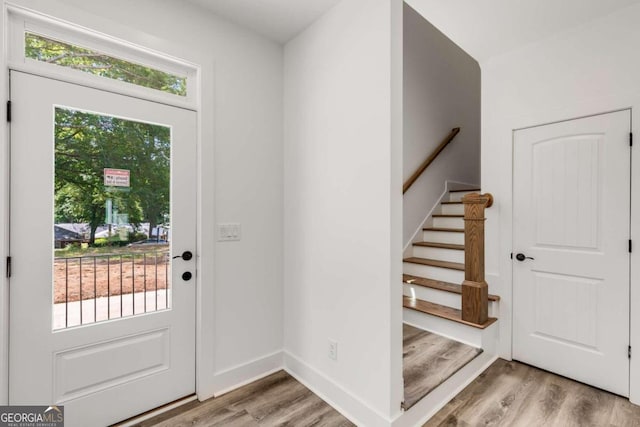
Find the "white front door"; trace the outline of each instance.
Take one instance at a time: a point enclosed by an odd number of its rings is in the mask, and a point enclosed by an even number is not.
[[[623,396],[629,395],[629,309],[630,163],[630,111],[626,110],[517,131],[514,136],[513,287],[513,358]]]
[[[66,426],[96,426],[112,424],[195,392],[195,257],[178,257],[186,251],[194,251],[196,243],[196,118],[195,112],[28,74],[11,71],[11,240],[12,274],[10,280],[10,404],[64,405]]]

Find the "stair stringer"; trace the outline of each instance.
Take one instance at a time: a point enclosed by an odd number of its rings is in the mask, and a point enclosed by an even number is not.
[[[413,244],[422,240],[422,232],[425,227],[431,226],[432,215],[438,212],[443,201],[448,201],[450,191],[478,188],[480,184],[472,184],[446,180],[444,186],[444,190],[440,197],[428,213],[420,225],[415,231],[410,240],[406,244],[403,250],[403,258],[411,257]]]

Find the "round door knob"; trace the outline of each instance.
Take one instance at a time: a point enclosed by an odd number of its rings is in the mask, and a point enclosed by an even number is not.
[[[192,273],[188,271],[182,274],[182,278],[184,281],[188,281],[191,280],[192,276]]]

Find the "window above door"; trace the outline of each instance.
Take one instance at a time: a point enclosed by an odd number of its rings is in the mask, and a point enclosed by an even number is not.
[[[133,84],[181,96],[187,96],[187,77],[179,76],[153,68],[128,61],[96,51],[49,38],[45,36],[25,31],[24,35],[25,47],[25,59],[32,59],[46,63],[70,68],[95,75]]]
[[[29,72],[96,88],[191,109],[197,108],[198,76],[199,69],[196,65],[107,35],[54,19],[20,7],[9,6],[8,11],[8,62],[11,69]]]

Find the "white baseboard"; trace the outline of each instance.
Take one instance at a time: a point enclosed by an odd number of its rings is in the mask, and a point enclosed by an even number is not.
[[[391,421],[354,395],[336,382],[290,353],[285,351],[284,354],[284,361],[285,371],[313,392],[348,419],[358,426],[369,427],[391,427]]]
[[[392,421],[370,406],[344,387],[290,353],[285,351],[280,351],[233,367],[215,374],[213,382],[214,393],[216,397],[258,380],[282,369],[351,421],[358,426],[375,427],[407,427],[420,426],[434,415],[469,384],[499,357],[493,353],[485,351],[411,408]]]
[[[358,426],[375,427],[407,427],[420,426],[434,415],[469,384],[499,357],[493,352],[485,351],[407,411],[391,420],[363,401],[343,386],[289,352],[279,351],[260,358],[235,366],[215,374],[212,383],[213,394],[217,397],[283,369],[290,375]]]
[[[212,382],[213,395],[217,397],[221,395],[258,380],[283,369],[283,351],[276,352],[230,368],[220,372],[215,373]]]

